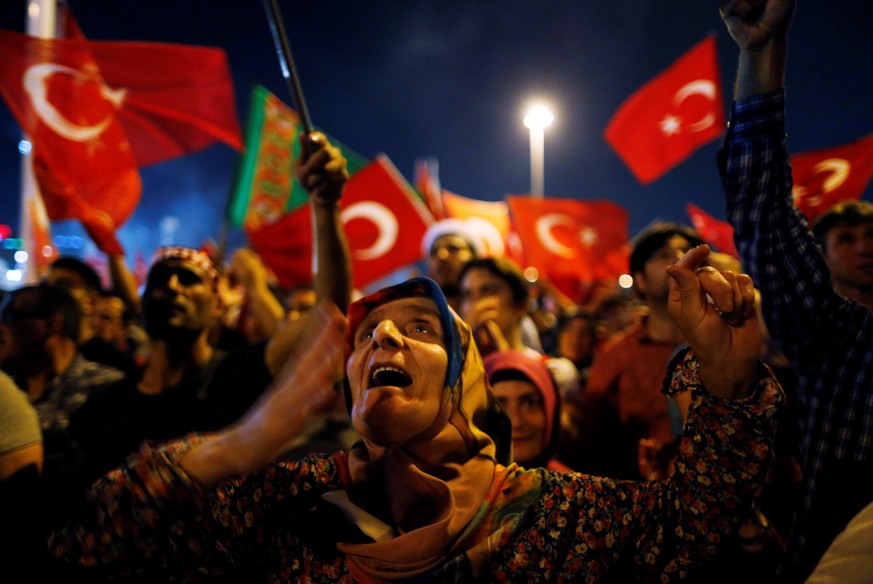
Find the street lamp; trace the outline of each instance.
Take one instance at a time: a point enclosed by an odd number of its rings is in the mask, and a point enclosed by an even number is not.
[[[544,196],[544,129],[554,122],[554,116],[547,108],[541,105],[536,105],[529,110],[523,121],[525,126],[530,129],[531,169],[531,195],[540,198]]]

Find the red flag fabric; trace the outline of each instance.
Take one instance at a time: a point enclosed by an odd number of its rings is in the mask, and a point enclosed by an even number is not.
[[[100,248],[109,253],[119,253],[121,249],[114,235],[115,231],[130,215],[138,204],[141,188],[137,167],[117,115],[120,94],[106,86],[85,43],[48,40],[0,30],[0,58],[4,63],[0,76],[0,92],[33,145],[33,169],[43,196],[48,218],[52,220],[79,219]]]
[[[518,235],[524,251],[525,264],[536,268],[543,273],[566,295],[578,302],[591,283],[598,279],[616,277],[628,272],[628,212],[611,201],[586,201],[566,199],[542,199],[525,196],[508,196],[507,200],[512,218],[513,229]]]
[[[109,85],[124,87],[127,92],[124,108],[120,110],[122,123],[140,167],[194,152],[220,140],[236,150],[243,150],[235,104],[232,80],[224,51],[215,48],[161,43],[129,42],[100,42],[88,44],[103,77]],[[60,6],[58,22],[63,22],[67,39],[85,41],[84,34],[67,6]]]
[[[694,228],[708,244],[714,247],[717,251],[728,254],[739,259],[739,255],[735,247],[733,235],[734,231],[732,226],[726,221],[720,220],[708,214],[697,206],[691,203],[686,203],[686,210]]]
[[[853,143],[833,148],[814,151],[793,155],[791,159],[794,183],[793,194],[795,204],[810,221],[839,201],[852,199],[859,200],[873,177],[873,133]]]
[[[225,52],[215,48],[162,43],[88,41],[88,45],[103,76],[110,85],[125,92],[119,112],[119,116],[139,166],[145,166],[198,151],[216,142],[221,142],[238,151],[244,150],[235,100],[233,84]]]
[[[361,289],[403,267],[420,260],[420,242],[433,218],[414,191],[386,156],[380,155],[370,164],[351,177],[341,200],[341,214],[352,260],[353,283],[356,288]],[[288,287],[312,280],[312,231],[310,206],[306,203],[278,221],[248,233],[249,243],[274,272],[282,286]]]
[[[714,36],[709,36],[685,54],[666,70],[647,83],[622,103],[605,129],[604,137],[642,184],[649,184],[686,159],[699,148],[720,136],[725,127],[720,79]]]
[[[137,168],[201,149],[219,139],[238,149],[242,147],[231,82],[224,53],[216,49],[154,43],[100,42],[77,39],[43,39],[0,29],[0,59],[5,64],[0,73],[0,92],[33,145],[34,172],[40,186],[50,220],[79,219],[102,252],[124,253],[114,234],[137,207],[142,187]]]

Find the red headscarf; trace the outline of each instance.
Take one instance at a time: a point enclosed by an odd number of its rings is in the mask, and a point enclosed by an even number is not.
[[[550,446],[556,422],[556,413],[559,407],[559,399],[555,384],[547,367],[542,359],[533,357],[524,352],[515,350],[503,350],[489,354],[484,361],[487,378],[491,381],[498,372],[507,371],[516,371],[524,375],[534,386],[542,398],[546,421],[545,431],[542,442],[542,447],[544,451]]]

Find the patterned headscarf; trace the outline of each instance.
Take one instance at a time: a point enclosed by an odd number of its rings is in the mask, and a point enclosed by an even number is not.
[[[150,265],[150,270],[155,264],[169,260],[178,260],[191,262],[201,270],[203,274],[209,276],[213,282],[216,282],[218,277],[218,271],[211,257],[203,251],[193,248],[181,246],[164,246],[156,249],[152,258]]]
[[[471,339],[470,329],[449,307],[438,285],[428,278],[416,278],[361,299],[350,306],[346,353],[351,354],[355,330],[370,311],[390,301],[410,297],[425,297],[433,300],[440,314],[448,358],[442,408],[433,426],[407,442],[389,448],[374,460],[366,446],[359,444],[348,453],[348,468],[341,473],[347,477],[347,489],[351,502],[364,510],[378,508],[386,509],[391,530],[387,537],[373,543],[359,544],[340,543],[337,548],[346,554],[349,567],[358,579],[376,581],[403,579],[427,572],[450,558],[465,552],[472,544],[464,535],[475,531],[487,518],[489,491],[494,481],[501,482],[510,447],[509,424],[488,386],[481,357]],[[351,405],[351,396],[347,385],[347,403]]]

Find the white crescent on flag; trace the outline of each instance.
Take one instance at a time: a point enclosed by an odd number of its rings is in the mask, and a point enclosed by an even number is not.
[[[851,170],[851,165],[848,160],[841,158],[831,158],[820,162],[814,166],[814,170],[816,174],[826,172],[830,175],[823,181],[823,189],[826,194],[840,187],[847,179]]]
[[[569,259],[574,259],[577,255],[573,249],[566,246],[559,242],[552,234],[552,229],[557,225],[562,224],[566,225],[572,229],[576,230],[576,223],[568,215],[557,213],[543,215],[538,218],[535,227],[535,231],[538,238],[544,247],[554,254]]]
[[[715,83],[709,80],[699,79],[686,84],[677,91],[673,98],[673,102],[676,107],[679,108],[684,100],[693,95],[699,95],[705,97],[711,101],[715,101],[717,94]],[[686,125],[691,133],[701,132],[714,124],[716,118],[714,113],[710,111],[702,119]]]
[[[847,160],[843,158],[830,158],[817,163],[813,168],[813,174],[827,173],[828,175],[822,183],[822,195],[826,194],[840,187],[847,179],[851,171],[851,163]],[[792,195],[795,200],[801,199],[807,196],[808,189],[804,186],[794,185]],[[817,205],[821,203],[821,196],[807,197],[807,203],[811,205]]]
[[[104,118],[97,123],[89,126],[84,126],[73,123],[47,101],[46,79],[55,74],[67,74],[78,80],[97,82],[101,84],[101,95],[107,99],[117,109],[123,100],[126,93],[126,89],[113,90],[107,87],[98,76],[90,74],[65,66],[53,63],[44,63],[29,67],[23,77],[23,87],[30,98],[34,109],[41,120],[50,128],[59,135],[69,140],[77,142],[85,142],[93,139],[100,135],[112,122],[112,117]]]
[[[345,225],[353,219],[364,219],[370,221],[378,228],[379,232],[375,242],[368,248],[352,250],[352,255],[357,259],[365,261],[371,261],[384,255],[395,246],[399,230],[399,224],[394,214],[385,205],[372,201],[365,201],[352,204],[341,211],[341,219]]]

